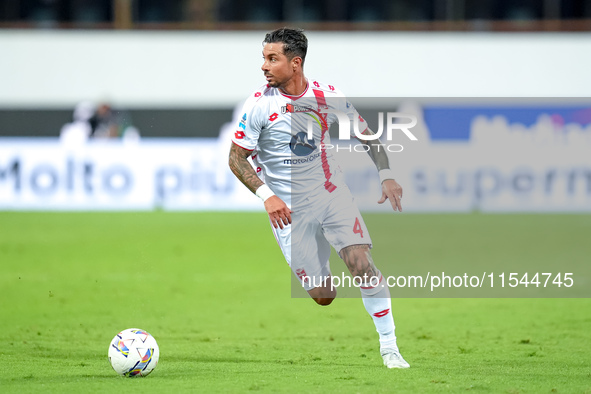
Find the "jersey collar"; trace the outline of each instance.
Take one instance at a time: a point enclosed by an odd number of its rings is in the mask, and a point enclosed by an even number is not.
[[[307,78],[306,81],[307,81],[305,90],[299,95],[298,96],[294,96],[285,94],[279,89],[278,88],[279,93],[285,97],[289,98],[292,100],[296,100],[304,96],[306,93],[309,87],[309,81]]]

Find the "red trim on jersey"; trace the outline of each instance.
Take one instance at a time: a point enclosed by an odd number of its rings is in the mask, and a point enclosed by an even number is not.
[[[280,89],[278,89],[279,93],[285,97],[289,98],[293,100],[296,100],[300,98],[305,95],[308,90],[309,84],[308,80],[304,92],[297,96],[288,95],[283,93]]]
[[[249,149],[242,146],[234,141],[231,142],[233,143],[241,148],[251,152],[255,150],[253,149]]]
[[[325,149],[323,149],[324,145],[324,139],[328,130],[328,126],[326,118],[327,114],[321,114],[315,111],[322,121],[322,130],[320,148],[321,146],[321,160],[322,166],[326,180],[324,186],[327,191],[331,194],[337,187],[330,181],[331,175],[330,168],[327,157],[327,153]],[[327,108],[324,92],[320,90],[312,89],[315,96],[318,106],[323,108]]]
[[[368,132],[369,127],[367,125],[366,128],[360,133],[365,135],[369,135],[371,134],[366,134],[367,130]],[[360,141],[362,141],[363,142],[356,134],[354,137]],[[363,122],[367,123],[364,119]],[[361,119],[361,116],[360,117]]]
[[[327,107],[325,96],[323,91],[315,89],[313,89],[313,92],[316,98],[318,105],[322,107]]]

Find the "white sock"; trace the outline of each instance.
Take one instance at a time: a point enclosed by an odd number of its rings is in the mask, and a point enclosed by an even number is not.
[[[395,327],[391,309],[391,301],[389,289],[383,282],[383,278],[381,282],[377,287],[371,288],[361,288],[362,300],[367,311],[373,319],[376,330],[379,334],[380,350],[391,349],[398,351],[395,333]]]

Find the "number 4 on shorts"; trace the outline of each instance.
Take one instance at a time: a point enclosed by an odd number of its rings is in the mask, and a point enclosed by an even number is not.
[[[353,227],[353,232],[356,234],[360,234],[361,238],[363,238],[363,232],[361,227],[360,222],[358,218],[356,218],[355,221],[355,223]]]

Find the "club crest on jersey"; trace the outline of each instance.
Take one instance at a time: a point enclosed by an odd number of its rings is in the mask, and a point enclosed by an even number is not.
[[[306,156],[313,152],[317,147],[313,138],[309,139],[306,132],[300,132],[292,136],[290,144],[290,148],[293,153],[298,156]]]
[[[314,112],[314,108],[309,106],[296,105],[289,103],[282,107],[281,106],[281,110],[282,114],[289,113]]]

